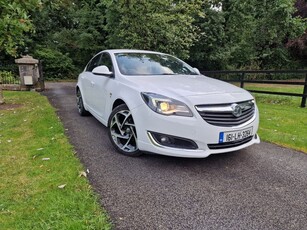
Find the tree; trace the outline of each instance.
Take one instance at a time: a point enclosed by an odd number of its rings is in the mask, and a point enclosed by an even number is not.
[[[106,48],[105,43],[106,38],[105,23],[105,5],[99,1],[91,0],[93,1],[83,0],[78,0],[74,6],[69,8],[68,16],[72,21],[72,25],[54,33],[52,37],[54,41],[57,41],[57,45],[58,49],[67,54],[72,58],[73,62],[76,66],[84,66],[94,54],[103,49]]]
[[[61,0],[57,1],[42,0],[43,10],[33,13],[33,21],[37,33],[28,35],[26,45],[30,51],[39,58],[44,59],[44,70],[52,71],[47,76],[55,75],[58,77],[71,77],[76,75],[84,66],[89,60],[91,56],[104,48],[105,33],[104,28],[105,25],[104,18],[105,9],[103,4],[95,0],[88,1],[84,0],[66,1]],[[58,61],[54,58],[57,54],[62,61],[61,66],[56,72],[55,66],[59,65]],[[66,64],[67,71],[62,71]]]
[[[305,30],[305,33],[301,36],[297,38],[293,39],[290,39],[287,44],[287,47],[290,51],[292,55],[300,60],[301,60],[303,68],[305,67],[306,69],[307,65],[307,30]],[[303,0],[297,0],[295,4],[295,6],[297,10],[294,14],[295,17],[300,17],[307,21],[307,1]]]
[[[39,0],[29,0],[25,1],[21,0],[0,0],[0,10],[1,8],[0,15],[0,55],[2,52],[13,56],[17,56],[17,47],[24,44],[24,39],[23,39],[25,32],[33,32],[33,25],[30,16],[30,12],[34,11],[39,9],[41,5]]]
[[[33,31],[33,25],[30,16],[30,12],[40,7],[40,0],[30,0],[26,1],[18,0],[0,0],[0,57],[8,55],[12,56],[16,56],[18,46],[24,44],[23,35],[27,32]],[[3,104],[4,102],[2,90],[2,86],[0,84],[0,104]]]
[[[256,26],[253,32],[262,34],[258,37],[254,37],[252,41],[256,50],[256,54],[258,59],[263,67],[269,66],[268,67],[272,66],[276,68],[282,68],[287,65],[290,61],[290,56],[288,51],[285,45],[288,40],[295,38],[302,35],[306,29],[306,25],[300,18],[292,16],[296,10],[294,6],[294,0],[275,0],[268,3],[264,4],[260,13],[256,4],[257,12],[256,16],[259,18],[256,22]],[[271,10],[266,10],[271,7]]]
[[[187,1],[159,0],[155,1],[135,0],[125,0],[115,1],[109,0],[105,3],[107,8],[106,17],[107,23],[106,27],[108,34],[107,41],[110,48],[123,48],[142,49],[155,50],[168,53],[175,54],[180,57],[185,58],[189,57],[189,49],[193,43],[197,38],[197,27],[192,24],[194,20],[193,15],[200,13],[200,1]]]
[[[221,2],[218,0],[208,0],[203,2],[201,6],[202,11],[203,11],[201,15],[196,15],[195,18],[194,24],[199,29],[199,33],[198,40],[194,42],[192,46],[190,51],[191,55],[189,61],[195,66],[201,69],[207,70],[222,69],[226,66],[229,58],[227,52],[225,52],[224,44],[227,42],[226,37],[224,23],[225,25],[225,13],[221,9]]]
[[[296,15],[294,5],[294,0],[201,0],[159,0],[153,1],[137,0],[29,0],[0,0],[0,62],[14,62],[9,56],[14,56],[23,53],[27,46],[30,53],[44,60],[44,69],[50,71],[54,76],[67,77],[75,76],[94,54],[103,49],[118,48],[147,49],[170,53],[185,59],[201,69],[221,69],[274,68],[291,67],[295,58],[304,59],[306,52],[306,40],[306,34],[300,37],[306,29],[306,21]],[[296,0],[302,5],[297,5],[301,12],[306,12],[304,0]],[[288,46],[288,50],[285,45],[289,41]],[[292,56],[288,53],[292,50]]]
[[[293,65],[293,61],[285,45],[288,39],[300,36],[304,31],[306,27],[306,23],[299,18],[293,16],[295,9],[293,0],[274,0],[270,1],[262,0],[257,1],[251,0],[224,0],[220,1],[216,0],[209,0],[202,6],[206,17],[198,19],[197,22],[201,30],[201,36],[198,42],[194,43],[194,48],[196,60],[192,60],[202,68],[207,69],[233,69],[278,68],[282,68]]]

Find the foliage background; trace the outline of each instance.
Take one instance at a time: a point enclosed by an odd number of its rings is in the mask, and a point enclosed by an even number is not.
[[[14,58],[26,53],[43,60],[45,76],[49,78],[75,78],[94,54],[103,49],[118,48],[149,49],[173,54],[185,60],[192,65],[202,70],[233,69],[275,69],[306,68],[307,52],[307,25],[306,20],[307,4],[305,0],[195,0],[188,1],[180,0],[158,0],[154,1],[134,0],[33,0],[26,1],[18,0],[0,0],[0,65],[13,64]]]

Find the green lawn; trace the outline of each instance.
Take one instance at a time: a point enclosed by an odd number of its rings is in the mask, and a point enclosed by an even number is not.
[[[292,148],[307,153],[307,108],[300,108],[301,98],[297,97],[258,94],[254,93],[260,112],[260,123],[259,134],[262,141],[265,141],[278,144],[283,146]],[[246,84],[245,88],[248,89],[272,91],[282,92],[301,93],[304,91],[302,86],[267,85],[253,84]]]
[[[85,176],[79,176],[84,171],[65,135],[63,126],[46,98],[35,92],[4,92],[6,106],[11,106],[0,110],[0,189],[0,229],[111,229],[111,225],[106,214],[101,208]]]

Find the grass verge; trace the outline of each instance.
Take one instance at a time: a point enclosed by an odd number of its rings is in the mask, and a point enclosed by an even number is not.
[[[1,229],[111,229],[111,225],[105,212],[101,209],[95,196],[85,176],[80,176],[84,170],[74,153],[73,149],[64,134],[64,128],[46,98],[34,92],[4,92],[6,105],[0,107],[0,122],[0,220]]]
[[[260,113],[260,126],[258,132],[262,141],[274,143],[283,146],[295,149],[307,153],[307,108],[300,108],[301,98],[296,97],[272,95],[258,94],[254,94]],[[246,89],[263,90],[280,92],[303,93],[303,86],[290,86],[278,85],[278,86],[254,84],[249,84],[245,87]]]

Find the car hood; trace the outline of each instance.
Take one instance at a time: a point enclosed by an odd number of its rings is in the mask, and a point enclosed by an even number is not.
[[[205,95],[212,94],[237,93],[241,93],[246,91],[240,88],[228,83],[218,80],[200,75],[164,75],[162,76],[135,76],[127,77],[126,79],[133,84],[142,91],[145,92],[168,93],[166,94],[170,93],[186,97],[189,96]]]
[[[253,98],[247,91],[231,84],[218,80],[200,75],[164,75],[162,76],[135,76],[127,77],[126,80],[128,80],[130,84],[140,92],[152,92],[177,99],[185,101],[187,100],[194,104],[210,103],[225,103],[237,101],[249,100]]]

